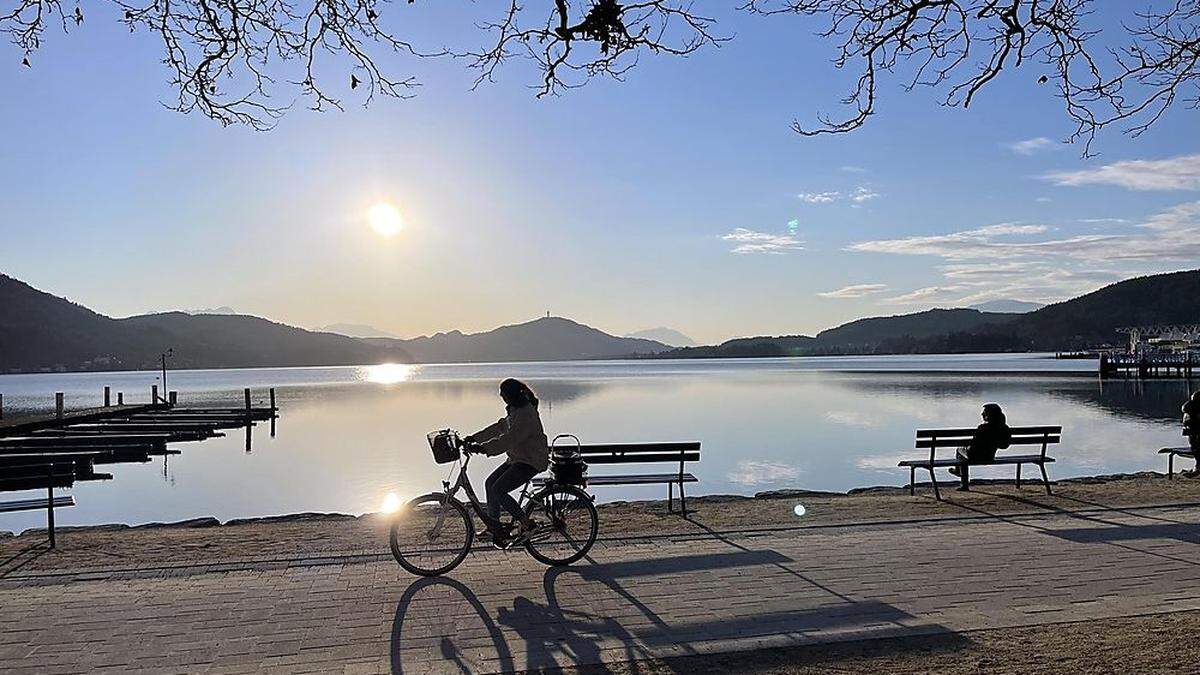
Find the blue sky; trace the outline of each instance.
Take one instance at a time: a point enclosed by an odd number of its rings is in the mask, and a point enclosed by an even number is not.
[[[878,113],[865,128],[848,135],[802,139],[788,125],[836,109],[849,77],[831,67],[832,46],[792,19],[752,17],[721,10],[719,29],[735,40],[684,59],[645,56],[624,83],[599,80],[557,98],[535,99],[536,74],[519,62],[501,70],[499,82],[471,91],[473,74],[454,60],[383,59],[390,69],[423,82],[415,98],[318,115],[297,105],[272,132],[259,133],[169,111],[159,103],[170,95],[152,36],[128,34],[101,14],[68,36],[52,35],[27,69],[12,49],[0,64],[0,123],[11,132],[0,148],[0,271],[110,315],[222,305],[307,327],[339,322],[366,323],[405,336],[450,329],[481,330],[554,312],[617,333],[666,324],[705,342],[752,334],[810,333],[863,315],[894,314],[1003,297],[1053,302],[1133,274],[1200,267],[1200,115],[1180,108],[1136,140],[1111,131],[1100,138],[1093,159],[1060,142],[1072,130],[1051,90],[1036,85],[1037,66],[996,79],[969,111],[938,106],[935,92],[904,93],[894,80],[884,84]],[[468,14],[452,8],[413,15],[405,34],[431,46],[473,47],[483,43]],[[399,236],[383,239],[366,227],[365,213],[380,200],[397,204],[406,222]]]

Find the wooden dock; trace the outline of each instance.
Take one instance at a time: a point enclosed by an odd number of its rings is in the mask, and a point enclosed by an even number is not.
[[[270,421],[272,436],[278,415],[274,389],[270,389],[270,406],[253,407],[249,389],[244,389],[244,407],[179,407],[173,392],[164,400],[154,390],[151,404],[124,405],[119,395],[119,404],[73,411],[63,410],[63,393],[56,394],[56,409],[54,413],[8,417],[0,410],[0,492],[45,489],[48,495],[40,508],[46,508],[51,543],[53,547],[55,488],[71,488],[77,481],[109,480],[113,475],[96,471],[97,465],[150,461],[154,457],[180,453],[168,444],[200,441],[224,435],[223,430],[242,428],[246,429],[246,451],[250,452],[251,430],[258,422]],[[107,387],[104,397],[106,404],[110,399]]]
[[[1192,378],[1196,371],[1200,371],[1200,358],[1188,354],[1134,355],[1116,354],[1118,355],[1102,354],[1099,361],[1099,372],[1102,377],[1135,377],[1144,379],[1155,378]]]

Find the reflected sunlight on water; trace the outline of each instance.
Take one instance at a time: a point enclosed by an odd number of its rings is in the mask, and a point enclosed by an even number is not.
[[[419,370],[419,366],[406,364],[386,363],[379,365],[359,367],[355,377],[360,380],[378,384],[395,384],[411,380]]]

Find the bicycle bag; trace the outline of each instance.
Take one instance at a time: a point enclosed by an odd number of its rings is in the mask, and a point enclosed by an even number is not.
[[[441,464],[450,463],[456,461],[460,458],[460,452],[461,442],[457,433],[452,430],[448,429],[429,433],[427,439],[431,448],[436,463]]]

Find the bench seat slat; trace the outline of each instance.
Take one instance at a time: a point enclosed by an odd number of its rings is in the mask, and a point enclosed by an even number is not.
[[[1159,450],[1159,454],[1170,454],[1192,456],[1196,453],[1189,447],[1166,447]]]
[[[585,454],[581,457],[588,465],[605,464],[655,463],[662,462],[673,462],[677,463],[681,461],[690,462],[699,461],[699,453],[647,453],[635,455],[613,455],[609,454],[593,456]]]
[[[1039,454],[1032,455],[998,456],[994,461],[986,462],[970,462],[970,466],[1011,465],[1015,464],[1040,463],[1052,463],[1056,461],[1053,457],[1043,457]],[[907,467],[927,467],[931,464],[927,458],[918,460],[906,460],[899,462],[898,466]],[[961,462],[953,457],[944,459],[938,459],[933,462],[934,468],[957,466]]]
[[[631,453],[640,452],[699,452],[701,445],[699,441],[692,442],[664,442],[585,444],[578,447],[585,454],[592,452],[598,453],[615,452]],[[576,447],[568,443],[562,443],[555,447],[572,449]]]
[[[939,437],[935,439],[921,439],[916,441],[915,448],[926,449],[933,447],[940,448],[965,446],[970,444],[972,438],[943,438]],[[1060,435],[1018,436],[1014,435],[1010,441],[1010,445],[1027,445],[1056,444],[1062,441]]]
[[[916,437],[921,438],[961,436],[971,437],[977,428],[948,428],[946,429],[920,429],[916,431]],[[1009,428],[1014,435],[1051,434],[1061,434],[1062,426],[1034,426],[1018,427],[1014,426]]]
[[[623,485],[679,483],[681,479],[680,473],[671,473],[667,474],[641,474],[588,476],[587,481],[588,485]],[[682,482],[689,483],[698,482],[697,476],[685,472],[682,476]],[[548,477],[534,478],[535,485],[541,485],[551,481]]]
[[[0,502],[0,512],[11,512],[44,509],[47,507],[47,500],[43,498],[36,499],[18,500],[7,502]],[[56,508],[75,506],[75,501],[73,496],[66,495],[53,497],[53,506]]]

